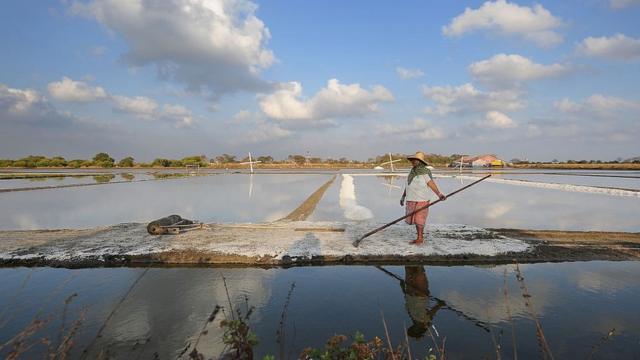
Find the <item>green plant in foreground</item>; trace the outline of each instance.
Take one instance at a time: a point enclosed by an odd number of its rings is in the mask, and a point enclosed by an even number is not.
[[[253,359],[253,347],[259,343],[256,333],[251,332],[249,325],[245,321],[245,319],[239,318],[231,320],[226,319],[221,321],[220,326],[224,329],[223,338],[223,343],[229,346],[234,355],[234,359]]]
[[[330,338],[327,342],[324,349],[310,348],[305,348],[298,358],[308,360],[358,360],[381,359],[402,359],[402,351],[399,349],[394,349],[385,347],[381,338],[376,336],[371,341],[366,341],[364,335],[359,332],[355,332],[351,345],[344,345],[348,338],[344,335],[336,335]]]

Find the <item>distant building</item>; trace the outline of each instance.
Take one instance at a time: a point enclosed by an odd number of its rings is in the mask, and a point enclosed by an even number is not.
[[[464,156],[459,160],[453,161],[450,165],[450,167],[505,167],[506,163],[504,160],[500,159],[495,155],[491,154],[484,154],[486,155],[472,156]]]

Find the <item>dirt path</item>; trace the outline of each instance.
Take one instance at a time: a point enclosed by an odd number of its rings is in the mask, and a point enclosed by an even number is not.
[[[337,175],[333,175],[333,177],[319,188],[313,193],[297,208],[285,217],[277,221],[303,221],[307,219],[313,212],[318,203],[322,198],[327,189],[329,188],[336,179]]]

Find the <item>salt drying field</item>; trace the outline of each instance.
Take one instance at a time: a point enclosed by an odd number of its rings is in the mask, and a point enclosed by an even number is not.
[[[216,223],[257,222],[269,222],[284,217],[321,185],[332,177],[332,172],[307,174],[219,174],[152,181],[107,184],[99,186],[39,190],[1,194],[0,230],[83,228],[110,225],[127,222],[145,222],[174,213],[187,218]],[[487,227],[600,231],[640,231],[640,223],[635,215],[640,212],[640,175],[634,172],[627,173],[628,178],[620,178],[620,172],[607,176],[610,172],[588,172],[598,176],[552,175],[529,174],[520,176],[515,171],[507,175],[499,174],[448,201],[433,208],[430,215],[430,223],[453,223]],[[353,220],[386,222],[402,214],[399,202],[406,176],[381,176],[356,172],[351,175],[353,186],[343,189],[343,176],[337,179],[322,198],[308,220],[315,221],[348,221]],[[442,191],[448,193],[477,179],[482,174],[466,174],[462,177],[446,172],[436,179]],[[355,203],[365,209],[365,214],[350,214],[340,203],[341,189],[344,197],[353,194]],[[545,188],[541,186],[558,184],[583,186],[572,189]],[[523,182],[499,183],[502,179],[527,180]],[[11,188],[3,182],[18,180],[0,180],[0,188]],[[567,174],[581,174],[567,170]],[[630,189],[620,193],[619,188]]]
[[[621,195],[614,186],[608,186],[609,178],[596,178],[592,180],[592,188],[583,188],[563,190],[538,187],[549,183],[532,180],[520,183],[500,183],[502,177],[492,178],[476,187],[457,195],[449,201],[434,207],[429,215],[431,223],[456,223],[493,228],[513,228],[600,231],[625,231],[636,232],[640,231],[640,223],[635,215],[640,212],[640,191],[627,191]],[[358,204],[370,210],[374,218],[382,221],[393,219],[401,214],[399,203],[406,177],[354,175],[355,195]],[[340,184],[336,184],[319,204],[317,210],[312,216],[313,220],[336,220],[346,215],[339,205]],[[478,178],[465,175],[463,179],[451,177],[436,178],[436,182],[443,193],[448,193]],[[640,177],[630,180],[628,185],[640,189]],[[563,183],[567,185],[579,185],[580,181]]]
[[[187,218],[210,222],[261,222],[277,220],[295,208],[311,193],[329,179],[332,175],[272,175],[226,174],[130,183],[118,183],[99,186],[29,191],[2,194],[3,205],[0,211],[0,229],[86,228],[128,222],[145,222],[174,213]]]
[[[291,267],[131,267],[76,269],[41,267],[5,267],[0,269],[0,344],[8,343],[36,319],[44,319],[31,341],[45,336],[57,345],[77,324],[71,358],[152,358],[187,358],[194,347],[207,358],[217,358],[225,349],[218,321],[231,315],[230,307],[252,310],[248,322],[260,341],[255,348],[255,357],[296,358],[306,346],[322,347],[332,335],[362,332],[367,340],[377,336],[385,338],[382,313],[394,344],[405,343],[405,327],[414,357],[424,358],[435,345],[445,341],[449,358],[494,357],[499,346],[504,356],[511,358],[515,347],[520,358],[539,358],[535,321],[539,321],[554,357],[632,358],[640,352],[640,316],[636,304],[640,302],[639,261],[602,261],[519,264],[460,266],[447,266],[409,261],[405,264]],[[0,193],[0,230],[87,229],[125,223],[145,223],[172,213],[211,224],[268,224],[286,217],[308,201],[324,184],[331,184],[310,208],[305,227],[348,225],[347,231],[364,231],[403,215],[399,200],[407,174],[384,175],[361,171],[344,171],[334,178],[335,172],[279,173],[217,173],[149,181],[113,182],[95,186],[71,187]],[[492,228],[624,232],[640,232],[640,175],[636,172],[567,172],[507,171],[493,177],[431,208],[427,238],[446,248],[447,238],[432,238],[445,230],[456,234],[467,228]],[[359,251],[371,251],[381,245],[411,250],[412,227],[401,224],[365,240]],[[437,172],[436,181],[444,194],[477,180],[481,173]],[[261,237],[259,227],[249,234],[267,248],[280,246],[278,236]],[[48,348],[39,342],[29,349],[30,357],[43,357]],[[31,183],[20,180],[0,180],[1,188],[22,187]],[[95,181],[90,177],[62,180],[65,185]],[[174,242],[197,238],[197,230],[184,237],[162,237]],[[211,322],[207,321],[217,304],[225,309]],[[317,241],[338,236],[342,233],[317,233]],[[10,348],[0,348],[0,356],[8,356]],[[47,179],[45,183],[55,185],[59,180]],[[146,235],[146,243],[159,238]]]

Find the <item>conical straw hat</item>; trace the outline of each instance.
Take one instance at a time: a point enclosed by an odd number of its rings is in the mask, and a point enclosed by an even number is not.
[[[407,156],[407,160],[416,159],[420,161],[426,165],[428,165],[427,161],[426,160],[426,156],[423,152],[419,151],[418,151],[413,155]]]

